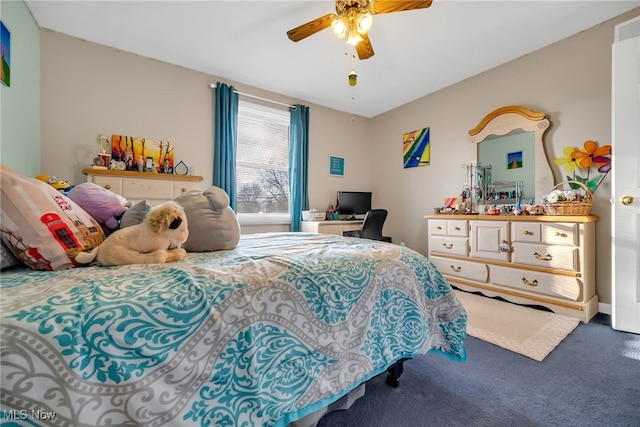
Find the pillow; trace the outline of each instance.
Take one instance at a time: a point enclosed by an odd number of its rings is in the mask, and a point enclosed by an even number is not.
[[[174,200],[184,208],[187,219],[189,236],[183,247],[189,252],[201,252],[234,249],[240,240],[240,226],[234,211],[229,205],[229,198],[226,192],[219,187],[211,186],[205,191],[193,190],[182,194]]]
[[[124,228],[142,223],[146,215],[151,208],[151,206],[146,199],[138,202],[131,207],[126,211],[124,213],[120,221],[120,228]]]
[[[72,200],[87,212],[104,227],[103,229],[107,235],[118,229],[120,224],[120,220],[123,215],[133,204],[125,198],[110,191],[92,182],[85,182],[73,188],[67,193],[68,198]]]
[[[37,179],[23,176],[0,165],[1,221],[2,240],[17,259],[33,269],[42,270],[59,270],[77,266],[74,260],[76,253],[94,248],[104,241],[105,236],[99,223],[78,205],[46,183]]]
[[[6,247],[3,242],[0,246],[0,270],[2,271],[18,265],[21,263],[13,256],[10,250]]]

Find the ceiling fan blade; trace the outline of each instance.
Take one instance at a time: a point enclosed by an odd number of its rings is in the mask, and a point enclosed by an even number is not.
[[[328,14],[295,28],[288,31],[287,35],[289,39],[295,42],[299,41],[331,26],[331,24],[336,17],[336,14]]]
[[[411,10],[422,9],[430,7],[432,3],[432,0],[420,1],[375,0],[374,0],[370,7],[371,13],[376,14],[380,14]]]
[[[355,47],[357,53],[360,60],[364,60],[369,58],[374,55],[374,51],[369,38],[366,34],[362,36],[363,40],[358,43]]]

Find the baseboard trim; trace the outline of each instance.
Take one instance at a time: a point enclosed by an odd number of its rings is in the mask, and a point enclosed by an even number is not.
[[[608,315],[612,315],[612,308],[611,304],[601,303],[599,303],[598,306],[598,312],[603,313]]]

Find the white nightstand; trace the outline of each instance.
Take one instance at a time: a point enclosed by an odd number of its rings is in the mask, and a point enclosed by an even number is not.
[[[142,172],[107,170],[86,168],[81,171],[87,176],[87,181],[92,182],[131,201],[147,200],[152,205],[175,199],[178,195],[191,190],[200,189],[199,184],[203,181],[203,177],[192,175],[163,174]]]

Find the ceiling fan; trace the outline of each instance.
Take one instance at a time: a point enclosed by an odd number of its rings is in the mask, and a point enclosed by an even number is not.
[[[327,28],[331,27],[335,35],[339,38],[347,37],[347,43],[355,47],[359,58],[363,60],[372,57],[374,53],[368,34],[373,22],[373,15],[427,8],[432,4],[432,0],[420,1],[374,0],[336,0],[336,13],[328,14],[288,31],[287,35],[290,40],[297,42]]]

